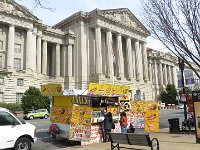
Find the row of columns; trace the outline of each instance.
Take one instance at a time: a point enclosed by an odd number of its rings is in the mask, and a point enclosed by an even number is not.
[[[33,29],[33,33],[31,29],[27,29],[26,44],[26,57],[25,59],[26,63],[25,69],[31,69],[40,73],[47,75],[47,41],[42,39],[40,36],[37,36],[37,29]],[[8,41],[7,60],[7,68],[11,70],[14,66],[14,54],[15,34],[15,26],[11,25],[9,27],[8,37]],[[62,45],[62,52],[63,50],[66,55],[67,53],[67,57],[68,58],[63,57],[63,65],[65,65],[64,69],[65,67],[66,69],[66,63],[68,64],[67,69],[68,67],[68,71],[64,70],[63,76],[72,76],[72,53],[73,49],[72,44],[64,45],[66,44]],[[56,68],[55,72],[56,76],[61,76],[60,71],[61,73],[60,59],[61,55],[60,53],[61,45],[57,43],[54,44],[56,44],[55,53],[55,67],[53,68]],[[67,58],[67,62],[66,61]]]
[[[176,82],[175,75],[174,77],[175,69],[174,71],[175,67],[174,66],[165,64],[161,62],[159,62],[155,59],[153,60],[149,60],[149,71],[150,69],[149,77],[151,81],[153,81],[154,84],[166,85],[169,84],[175,84]]]
[[[148,65],[147,58],[146,43],[144,42],[139,42],[139,40],[135,39],[134,40],[135,44],[133,48],[131,42],[131,37],[127,36],[126,39],[126,55],[124,60],[123,58],[122,39],[122,35],[118,32],[116,35],[116,69],[117,77],[124,77],[124,70],[127,70],[127,77],[130,78],[134,77],[134,72],[136,75],[136,80],[140,80],[145,79],[143,80],[148,80],[148,68],[147,63]],[[95,67],[95,73],[98,74],[102,74],[102,55],[101,44],[102,46],[101,39],[101,26],[100,28],[99,26],[95,28],[95,50],[96,48],[95,57],[96,62]],[[112,34],[110,30],[106,30],[106,49],[107,53],[106,60],[107,72],[107,76],[113,76],[113,62],[112,53],[113,49],[112,40]],[[126,61],[126,66],[124,66],[124,61]]]

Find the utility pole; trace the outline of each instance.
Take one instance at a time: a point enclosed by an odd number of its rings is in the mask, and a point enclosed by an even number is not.
[[[179,68],[181,72],[182,84],[183,93],[185,96],[185,90],[184,77],[183,75],[184,71],[184,60],[182,60],[179,56],[178,58]],[[187,101],[187,95],[186,97],[186,101],[182,102],[184,103],[184,118],[186,122],[187,120],[187,109],[186,105]]]

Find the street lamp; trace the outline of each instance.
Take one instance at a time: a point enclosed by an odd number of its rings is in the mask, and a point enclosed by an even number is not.
[[[185,96],[185,89],[184,78],[183,74],[184,70],[184,60],[179,57],[178,58],[179,68],[181,72],[182,84],[183,93]],[[184,116],[186,122],[187,119],[187,107],[186,109],[187,95],[186,97],[186,101],[182,102],[184,103]]]

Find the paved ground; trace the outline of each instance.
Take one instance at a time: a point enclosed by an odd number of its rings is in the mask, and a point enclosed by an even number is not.
[[[161,129],[159,133],[150,133],[150,137],[153,138],[155,138],[154,137],[158,139],[160,144],[160,150],[200,150],[200,144],[197,144],[195,134],[189,134],[185,133],[181,134],[170,134],[168,129]],[[63,150],[76,150],[74,149],[81,150],[110,150],[110,143],[95,143],[97,144],[92,144],[84,146],[77,146],[65,148],[61,149]],[[132,150],[150,150],[150,148],[141,146],[130,146],[134,149]]]

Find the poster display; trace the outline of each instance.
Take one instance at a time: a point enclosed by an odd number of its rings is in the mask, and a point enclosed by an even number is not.
[[[89,142],[90,140],[91,130],[91,126],[89,125],[85,125],[73,123],[71,123],[70,126],[69,136],[69,140],[72,140],[84,142]]]
[[[131,100],[130,102],[131,106],[130,113],[130,123],[131,123],[133,127],[138,128],[145,128],[145,131],[148,132],[158,132],[159,130],[159,121],[158,106],[158,102],[149,102],[138,100]]]
[[[130,122],[134,128],[144,128],[144,112],[135,112],[131,114],[130,117]]]
[[[72,115],[73,117],[71,119],[71,123],[79,124],[84,125],[91,125],[92,110],[91,107],[87,106],[73,106]]]
[[[158,102],[146,102],[146,106],[145,110],[146,110],[144,117],[145,127],[145,131],[150,132],[159,132],[159,122],[158,107]]]
[[[65,124],[70,124],[71,120],[72,112],[72,108],[70,107],[53,107],[51,111],[50,120],[50,122]]]
[[[69,139],[72,140],[84,142],[88,142],[90,141],[91,129],[91,122],[92,112],[92,108],[88,106],[82,106],[78,105],[80,106],[73,106],[72,115],[70,127],[69,135]]]

